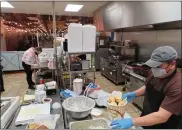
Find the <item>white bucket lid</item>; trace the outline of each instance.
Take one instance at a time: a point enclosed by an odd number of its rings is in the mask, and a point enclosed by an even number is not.
[[[83,79],[76,78],[73,82],[83,82]]]

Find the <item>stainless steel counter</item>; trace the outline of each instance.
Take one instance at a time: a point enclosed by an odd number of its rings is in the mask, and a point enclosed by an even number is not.
[[[56,129],[64,129],[64,124],[62,112],[62,109],[56,109],[58,110],[51,109],[51,114],[60,114],[60,117],[57,122]],[[20,110],[20,107],[15,114],[14,118],[12,122],[8,128],[9,129],[25,129],[26,128],[26,124],[25,126],[15,126],[15,122]],[[60,104],[60,99],[59,92],[58,90],[56,95],[47,96],[50,98],[52,98],[52,103],[59,102]]]

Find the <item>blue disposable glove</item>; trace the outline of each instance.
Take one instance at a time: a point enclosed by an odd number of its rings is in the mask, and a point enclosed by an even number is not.
[[[125,94],[124,93],[122,97],[123,99],[127,98],[127,101],[130,102],[134,99],[136,98],[136,93],[134,92],[129,92]]]
[[[110,127],[111,125],[111,129],[127,129],[131,128],[134,124],[133,123],[132,118],[125,118],[123,119],[115,120],[111,122]]]
[[[66,98],[71,97],[73,96],[71,94],[64,91],[61,91],[60,94],[61,95]]]

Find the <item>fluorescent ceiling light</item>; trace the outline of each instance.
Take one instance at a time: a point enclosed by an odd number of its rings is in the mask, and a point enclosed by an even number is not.
[[[1,1],[1,8],[14,8],[10,3],[3,1]]]
[[[65,11],[72,12],[78,12],[83,6],[83,5],[69,4],[68,3],[65,9]]]

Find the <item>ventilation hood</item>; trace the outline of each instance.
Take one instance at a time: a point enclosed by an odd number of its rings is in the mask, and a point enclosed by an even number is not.
[[[131,27],[126,28],[122,28],[114,30],[112,31],[116,31],[117,33],[117,31],[121,32],[121,31],[125,32],[140,31],[148,31],[152,30],[150,31],[155,30],[162,30],[177,29],[181,29],[182,27],[182,21],[180,20],[181,21],[177,21],[162,23],[150,25],[146,25]]]

